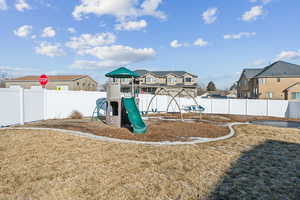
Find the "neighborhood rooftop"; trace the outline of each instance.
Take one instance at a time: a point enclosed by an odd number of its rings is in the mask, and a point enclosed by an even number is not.
[[[49,75],[48,77],[49,81],[71,81],[83,78],[89,76],[87,75]],[[11,81],[36,81],[38,80],[40,76],[22,76],[24,77],[19,77],[14,79],[8,80],[8,82]]]
[[[157,76],[165,76],[169,74],[173,74],[177,76],[183,76],[185,74],[189,74],[195,77],[199,77],[193,74],[191,74],[185,71],[156,71],[140,70],[135,70],[136,74],[137,73],[141,76],[146,75],[144,74],[150,73]]]
[[[256,78],[273,77],[296,77],[300,76],[300,65],[293,64],[286,62],[282,61],[278,61],[264,68],[247,68],[243,70],[243,72],[244,76],[248,79]]]
[[[254,77],[260,78],[267,77],[291,77],[300,76],[300,65],[293,64],[286,62],[282,61],[278,61],[266,67]]]
[[[264,69],[260,68],[257,68],[259,69],[244,69],[244,74],[247,79],[250,79],[254,77],[260,72]]]

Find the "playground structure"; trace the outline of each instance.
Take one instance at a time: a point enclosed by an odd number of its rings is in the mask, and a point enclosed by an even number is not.
[[[184,93],[191,98],[192,98],[195,104],[196,105],[187,106],[184,108],[183,109],[185,112],[199,112],[201,119],[201,114],[205,109],[201,106],[200,106],[195,98],[190,94],[184,88],[178,92],[174,96],[172,95],[171,94],[167,88],[161,87],[163,88],[159,88],[155,94],[151,99],[147,107],[146,114],[150,113],[149,112],[149,109],[153,101],[157,95],[164,91],[171,97],[171,99],[168,104],[166,109],[166,113],[169,113],[169,109],[173,101],[174,101],[179,111],[180,117],[182,121],[184,120],[183,118],[182,109],[177,101],[176,98],[177,97]]]
[[[102,120],[102,118],[105,118],[105,123],[111,126],[119,128],[122,127],[126,127],[132,129],[133,133],[138,134],[145,134],[147,131],[147,127],[142,119],[141,114],[138,108],[138,100],[136,91],[140,91],[135,88],[135,79],[139,77],[138,74],[126,68],[122,67],[104,75],[110,79],[107,86],[107,98],[101,98],[96,101],[96,107],[93,113],[92,119]],[[160,95],[164,90],[171,99],[168,104],[165,112],[168,113],[171,105],[174,101],[179,111],[181,120],[184,121],[182,111],[189,112],[199,113],[201,119],[201,114],[204,110],[204,108],[200,106],[195,98],[190,94],[184,88],[178,92],[174,96],[166,87],[162,87],[157,89],[157,91],[150,101],[147,107],[146,115],[148,115],[150,106],[157,95]],[[188,96],[193,99],[195,105],[187,106],[182,109],[176,99],[176,98],[185,93]],[[120,80],[124,78],[131,79],[131,93],[122,94],[121,91],[122,81]]]
[[[96,107],[93,113],[93,118],[95,118],[95,114],[99,120],[101,117],[101,110],[106,110],[105,117],[105,123],[111,126],[120,128],[121,127],[127,127],[132,129],[133,133],[138,134],[145,134],[147,131],[147,127],[142,119],[141,115],[136,102],[137,102],[136,97],[134,86],[134,78],[140,77],[138,74],[126,68],[122,67],[110,72],[105,75],[110,79],[107,86],[107,99],[98,99],[96,102]],[[127,94],[125,95],[121,93],[121,83],[123,78],[131,78],[131,94]],[[103,107],[105,104],[105,109]]]

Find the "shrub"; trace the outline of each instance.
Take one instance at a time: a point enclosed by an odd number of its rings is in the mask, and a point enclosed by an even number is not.
[[[73,110],[70,116],[70,118],[75,119],[82,119],[83,117],[82,113],[81,113],[78,111],[74,110],[74,112]]]

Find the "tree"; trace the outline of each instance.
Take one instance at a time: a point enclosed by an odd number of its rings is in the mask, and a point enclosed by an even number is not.
[[[216,87],[213,81],[210,81],[207,86],[207,91],[216,91]]]
[[[237,88],[237,83],[235,82],[230,88],[230,90],[236,90]]]

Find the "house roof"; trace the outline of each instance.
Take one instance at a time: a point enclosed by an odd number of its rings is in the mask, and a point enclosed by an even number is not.
[[[244,72],[245,77],[248,79],[250,79],[254,77],[263,70],[262,68],[259,68],[255,69],[244,69],[243,74]]]
[[[134,71],[140,75],[140,76],[144,76],[145,74],[150,73],[157,76],[164,77],[162,76],[167,76],[169,74],[173,74],[180,77],[184,75],[185,74],[189,74],[195,77],[199,77],[198,76],[191,74],[185,71],[156,71],[140,70],[136,70]]]
[[[278,61],[266,67],[260,72],[255,76],[255,78],[274,77],[300,77],[300,65],[293,64],[286,62],[282,61]]]
[[[295,86],[300,84],[300,82],[297,82],[291,85],[285,89],[284,88],[283,92],[287,91]]]
[[[89,76],[87,75],[49,75],[48,78],[49,81],[72,81],[87,77]],[[13,79],[7,80],[7,82],[12,82],[16,81],[20,82],[25,81],[38,81],[40,76],[34,76],[30,75],[32,76],[26,76],[20,77]]]
[[[126,78],[137,77],[141,76],[139,74],[124,67],[121,67],[113,71],[108,73],[105,75],[106,77],[119,78]]]

